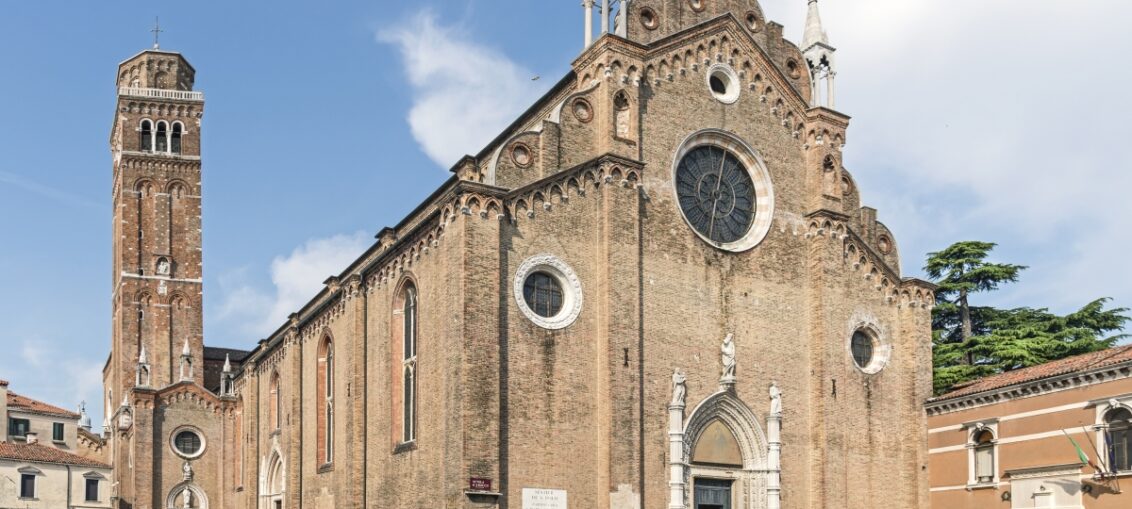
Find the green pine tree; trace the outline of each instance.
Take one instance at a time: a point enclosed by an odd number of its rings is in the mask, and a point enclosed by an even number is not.
[[[1104,309],[1109,299],[1097,299],[1071,314],[1061,317],[1043,308],[1026,307],[1006,310],[970,304],[971,294],[993,291],[1004,283],[1017,281],[1023,266],[988,262],[987,258],[996,244],[983,242],[959,242],[940,252],[930,253],[925,270],[938,285],[937,305],[933,312],[933,342],[934,386],[937,394],[982,377],[1110,347],[1127,335],[1113,333],[1121,331],[1128,320],[1127,308]]]

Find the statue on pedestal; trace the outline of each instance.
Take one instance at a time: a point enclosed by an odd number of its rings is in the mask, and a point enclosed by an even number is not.
[[[771,402],[770,411],[770,415],[774,416],[778,416],[782,414],[782,392],[779,388],[776,383],[772,381],[770,385],[769,392]]]
[[[725,338],[721,348],[722,371],[721,382],[726,383],[734,383],[736,372],[736,356],[735,345],[732,340],[733,334],[728,334]]]
[[[686,376],[677,369],[674,369],[672,377],[672,399],[670,405],[673,406],[685,406],[686,386]]]

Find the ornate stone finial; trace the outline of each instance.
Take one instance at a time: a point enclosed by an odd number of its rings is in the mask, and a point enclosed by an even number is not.
[[[224,373],[230,373],[232,369],[230,361],[230,354],[226,354],[225,358],[225,362],[223,366],[222,371]]]
[[[90,432],[92,425],[91,419],[86,412],[86,403],[84,399],[80,404],[79,409],[80,418],[79,419],[78,426]]]
[[[735,344],[732,339],[733,335],[729,333],[725,338],[721,347],[722,374],[720,379],[720,383],[725,386],[734,386],[736,379],[736,353]]]
[[[191,355],[191,351],[188,338],[186,338],[183,344],[182,355],[182,356],[186,357],[190,357]]]
[[[147,364],[147,354],[146,349],[144,345],[142,345],[140,350],[138,362],[140,364]]]
[[[686,387],[686,376],[677,369],[673,370],[672,381],[672,398],[670,403],[670,407],[685,407]]]
[[[772,381],[769,388],[769,394],[771,402],[770,409],[770,416],[779,416],[783,414],[782,401],[782,392],[777,385],[776,381]]]

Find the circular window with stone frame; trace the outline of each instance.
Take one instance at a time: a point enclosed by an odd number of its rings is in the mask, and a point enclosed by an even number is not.
[[[572,110],[575,117],[582,123],[589,123],[593,118],[593,109],[591,104],[585,98],[576,98],[572,104]]]
[[[203,435],[198,429],[188,426],[183,426],[175,429],[170,438],[170,444],[174,452],[179,456],[185,459],[194,459],[200,457],[206,449],[206,441]]]
[[[579,278],[570,266],[556,256],[548,254],[541,254],[529,258],[521,263],[514,276],[513,291],[520,312],[527,318],[540,327],[553,330],[562,329],[572,324],[579,316],[583,300],[582,288]]]
[[[516,143],[511,150],[511,158],[513,163],[520,168],[526,168],[532,165],[533,159],[533,154],[530,147],[523,143]]]
[[[706,74],[707,84],[711,92],[716,99],[725,104],[733,104],[738,100],[741,90],[740,80],[737,73],[728,65],[723,63],[718,63],[711,66]]]
[[[888,342],[883,340],[880,332],[872,326],[862,325],[854,329],[849,338],[848,351],[851,361],[856,368],[862,372],[870,375],[878,373],[887,365],[891,354],[891,347]]]
[[[702,12],[706,8],[705,4],[706,0],[688,0],[689,5],[694,12]]]
[[[644,7],[640,10],[639,17],[640,21],[643,27],[649,30],[654,30],[658,28],[659,24],[659,18],[656,12],[651,7]]]
[[[763,159],[755,149],[731,133],[717,129],[705,129],[692,134],[682,142],[675,154],[672,171],[673,193],[681,214],[692,231],[704,241],[716,248],[737,253],[752,249],[768,235],[773,220],[775,199],[770,174]]]
[[[762,26],[759,16],[755,11],[749,11],[745,16],[746,25],[749,30],[754,33],[757,33],[761,30]]]

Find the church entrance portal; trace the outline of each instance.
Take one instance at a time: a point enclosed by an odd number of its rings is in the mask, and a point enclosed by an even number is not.
[[[704,478],[696,478],[694,484],[694,509],[731,509],[731,489],[733,481],[729,480],[712,479]]]

